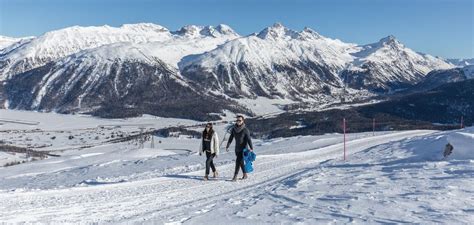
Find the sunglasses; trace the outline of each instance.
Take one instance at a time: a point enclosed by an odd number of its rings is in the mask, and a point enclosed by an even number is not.
[[[243,120],[236,120],[236,122],[243,122]]]

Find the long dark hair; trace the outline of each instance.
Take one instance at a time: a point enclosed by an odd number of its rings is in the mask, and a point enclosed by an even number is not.
[[[208,126],[210,127],[208,132],[206,129],[207,128],[204,128],[203,135],[202,134],[204,140],[205,139],[211,139],[214,133],[213,127],[212,123],[208,123],[207,122],[206,127]]]

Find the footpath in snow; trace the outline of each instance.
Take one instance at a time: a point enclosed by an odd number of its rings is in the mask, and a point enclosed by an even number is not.
[[[250,174],[250,179],[234,183],[229,181],[234,166],[231,153],[221,155],[223,162],[217,167],[221,174],[218,179],[205,182],[201,180],[203,171],[199,170],[125,182],[81,186],[42,190],[6,191],[0,192],[0,220],[8,222],[130,222],[151,221],[161,223],[177,222],[200,223],[208,222],[217,223],[286,223],[352,222],[441,222],[466,223],[473,220],[473,158],[468,146],[473,140],[473,129],[466,129],[460,132],[408,131],[382,134],[377,136],[363,135],[359,138],[354,138],[347,143],[348,159],[345,163],[342,159],[342,143],[325,143],[324,138],[331,140],[333,136],[319,137],[298,137],[260,142],[258,149],[262,150],[255,163],[256,172]],[[455,149],[447,160],[440,160],[445,141],[452,141]],[[188,158],[204,159],[188,154]],[[274,154],[269,149],[276,149]]]

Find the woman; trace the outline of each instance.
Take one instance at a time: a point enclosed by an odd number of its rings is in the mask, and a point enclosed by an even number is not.
[[[208,180],[208,176],[211,168],[213,172],[213,178],[215,178],[219,175],[214,165],[213,161],[214,157],[218,158],[217,157],[219,153],[219,142],[217,134],[213,129],[212,123],[208,123],[205,128],[203,132],[201,145],[199,155],[202,155],[203,152],[205,152],[207,157],[206,164],[206,169],[205,173],[204,180]]]

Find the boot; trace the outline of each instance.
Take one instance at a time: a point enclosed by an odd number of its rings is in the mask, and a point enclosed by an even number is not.
[[[232,180],[233,182],[237,181],[237,175],[234,175],[233,179]]]
[[[216,171],[214,172],[213,173],[213,178],[217,178],[218,174],[218,172]]]
[[[206,181],[208,180],[208,176],[207,175],[203,177],[203,180]]]
[[[248,178],[247,173],[243,173],[242,181],[243,180]]]

